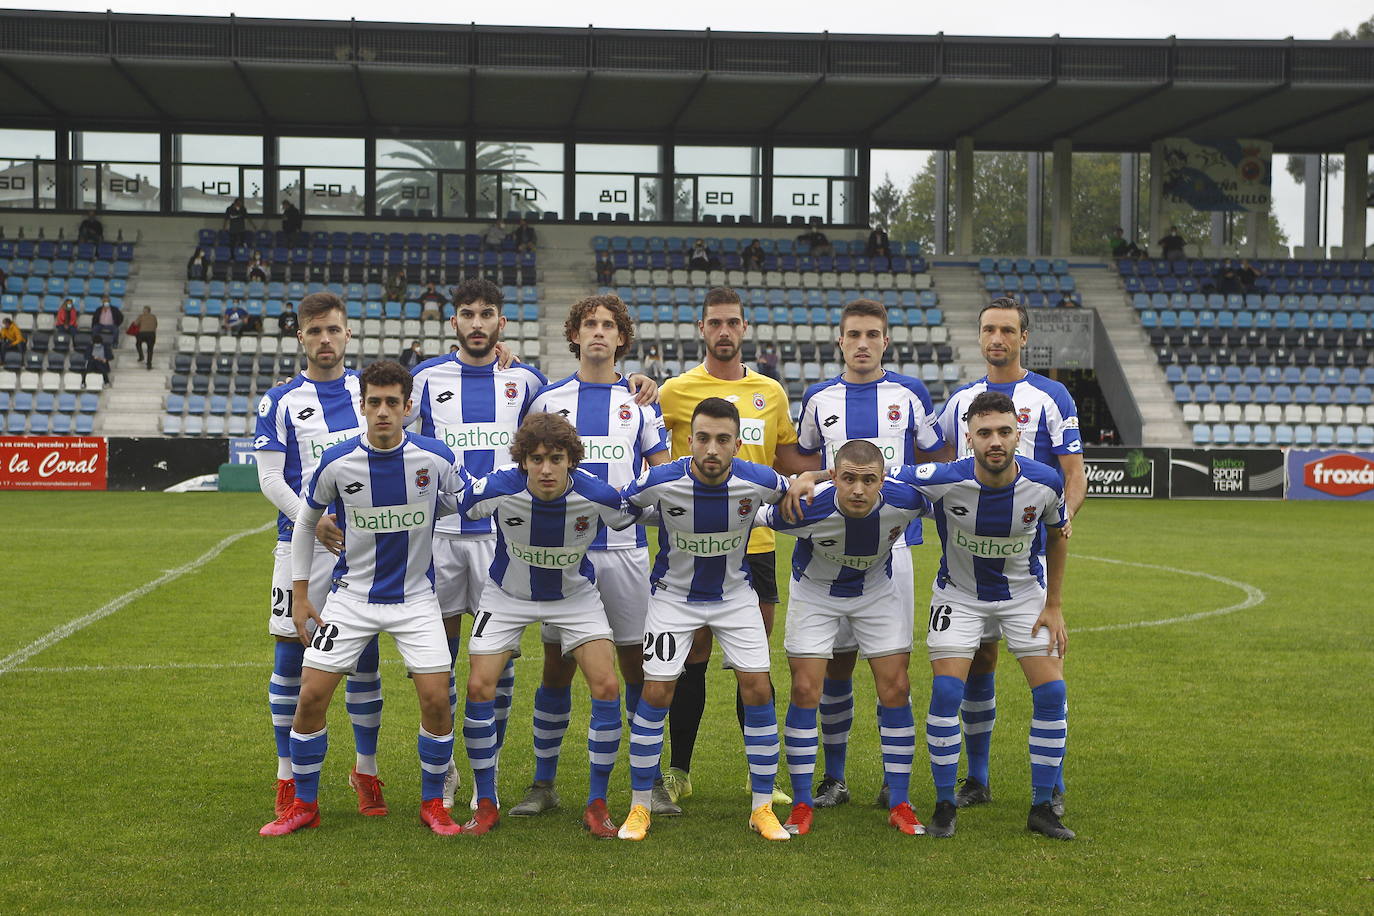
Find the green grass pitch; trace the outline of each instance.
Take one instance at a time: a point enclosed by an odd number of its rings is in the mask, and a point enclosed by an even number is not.
[[[272,533],[245,536],[208,562],[0,672],[0,911],[78,911],[531,910],[809,912],[876,911],[1346,913],[1374,911],[1374,632],[1367,586],[1374,513],[1366,504],[1091,501],[1075,524],[1065,601],[1071,636],[1067,667],[1071,711],[1066,822],[1080,833],[1077,843],[1054,843],[1026,833],[1028,692],[1014,663],[1002,666],[992,768],[995,804],[963,814],[953,841],[900,837],[869,804],[880,780],[871,680],[860,671],[849,773],[855,804],[819,815],[812,836],[769,845],[747,831],[746,773],[728,673],[713,669],[686,817],[657,820],[646,843],[594,842],[578,828],[585,787],[585,693],[577,699],[561,763],[562,809],[534,820],[509,819],[484,839],[431,837],[417,822],[416,701],[389,640],[383,640],[385,709],[380,754],[391,816],[362,818],[345,783],[353,746],[341,695],[330,710],[332,746],[321,784],[322,828],[275,841],[255,834],[271,813],[274,755],[265,697],[271,650],[264,625]],[[6,494],[0,659],[200,556],[228,535],[264,524],[271,515],[258,495]],[[536,636],[527,636],[501,775],[507,805],[531,779],[529,709],[539,670]],[[932,811],[933,794],[918,732],[912,799],[923,819]],[[919,648],[911,667],[918,724],[928,700],[929,669]],[[619,819],[629,805],[624,749],[612,783],[611,809]],[[917,601],[930,582],[938,552],[930,545],[917,551]],[[1248,601],[1259,602],[1238,611],[1157,626],[1111,627],[1195,615]],[[773,639],[781,711],[787,690],[780,617]]]

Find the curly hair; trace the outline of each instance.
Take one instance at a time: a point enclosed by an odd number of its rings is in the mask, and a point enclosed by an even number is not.
[[[504,303],[504,298],[501,288],[491,281],[480,278],[470,278],[465,280],[453,289],[453,303],[455,307],[470,304],[481,301],[494,306],[499,310]]]
[[[579,434],[569,421],[557,413],[535,412],[528,415],[517,431],[510,449],[511,460],[523,467],[525,457],[542,446],[549,451],[563,450],[567,456],[569,467],[575,467],[583,461],[584,451]]]
[[[571,308],[564,326],[564,330],[570,352],[580,360],[580,347],[575,341],[582,322],[600,306],[611,312],[622,339],[614,354],[616,360],[620,360],[630,349],[634,336],[634,324],[627,307],[619,296],[612,294],[605,294],[586,297],[577,301]]]

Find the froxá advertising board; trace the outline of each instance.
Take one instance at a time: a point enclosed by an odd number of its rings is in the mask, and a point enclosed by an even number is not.
[[[1356,501],[1374,501],[1374,452],[1290,449],[1287,454],[1287,499]]]

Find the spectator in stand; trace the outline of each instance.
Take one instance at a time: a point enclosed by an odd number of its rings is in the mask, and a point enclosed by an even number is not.
[[[757,360],[757,366],[759,373],[781,383],[781,379],[778,370],[779,355],[773,343],[765,343],[759,353]]]
[[[384,297],[385,301],[404,302],[408,284],[404,268],[397,268],[388,279],[386,283]]]
[[[597,252],[596,261],[596,275],[598,284],[609,286],[613,284],[615,268],[614,262],[609,252],[603,250]]]
[[[753,239],[741,254],[742,267],[746,270],[764,270],[764,264],[765,252],[758,239]]]
[[[1236,272],[1242,286],[1242,291],[1247,294],[1255,292],[1259,273],[1247,260],[1243,260]]]
[[[124,321],[124,317],[121,309],[113,305],[107,294],[102,296],[101,305],[92,315],[92,330],[95,337],[104,339],[112,348],[117,340],[118,332]]]
[[[82,387],[85,388],[87,384],[87,375],[92,372],[99,373],[103,380],[103,387],[110,387],[110,365],[112,354],[109,344],[103,340],[96,338],[93,342],[82,372]]]
[[[1109,242],[1111,257],[1115,259],[1134,258],[1141,258],[1144,253],[1132,242],[1124,238],[1124,229],[1118,226],[1113,229]]]
[[[1161,254],[1164,259],[1171,260],[1180,260],[1186,257],[1184,249],[1186,242],[1179,234],[1176,226],[1170,226],[1168,234],[1160,239]]]
[[[1054,304],[1060,308],[1076,308],[1080,307],[1080,303],[1075,299],[1073,293],[1069,291],[1062,291],[1059,300]]]
[[[210,260],[203,248],[197,247],[187,263],[186,272],[186,280],[207,280],[209,276]]]
[[[243,306],[241,301],[236,300],[230,308],[226,309],[222,318],[222,329],[232,334],[236,337],[241,337],[247,328],[249,315]]]
[[[456,344],[451,344],[450,346],[449,355],[456,355],[459,351],[460,347]]]
[[[103,225],[95,210],[88,210],[86,217],[81,223],[78,230],[78,242],[98,244],[103,241]]]
[[[1213,289],[1218,293],[1223,295],[1240,294],[1244,292],[1244,287],[1233,261],[1228,259],[1223,261],[1214,279]]]
[[[298,318],[292,304],[288,302],[285,304],[282,312],[277,319],[279,335],[283,337],[290,336],[294,337],[299,327]]]
[[[247,279],[250,281],[258,281],[266,283],[268,279],[268,269],[262,258],[261,251],[254,250],[247,267]]]
[[[290,239],[302,231],[303,219],[301,212],[288,198],[282,201],[282,232]]]
[[[426,357],[424,355],[421,348],[421,342],[418,340],[413,340],[411,346],[400,354],[398,358],[399,365],[408,370],[413,370],[415,366],[424,361]]]
[[[808,231],[797,236],[797,241],[802,242],[808,246],[808,253],[813,256],[820,256],[833,255],[834,249],[827,236],[822,232],[819,220],[815,220],[811,223]]]
[[[230,235],[230,249],[236,249],[241,245],[247,245],[249,240],[248,225],[248,212],[244,204],[242,196],[236,198],[226,210],[222,228],[227,227]]]
[[[531,252],[535,250],[536,244],[536,233],[534,228],[529,225],[525,219],[521,218],[516,227],[512,232],[511,237],[515,244],[517,252]]]
[[[651,344],[647,350],[641,371],[659,384],[666,378],[666,367],[660,355],[657,344]]]
[[[66,298],[55,315],[55,327],[60,330],[75,331],[79,326],[80,314],[74,305],[72,298]]]
[[[434,281],[426,282],[426,287],[419,297],[419,301],[422,306],[421,320],[442,320],[442,310],[449,300],[443,293],[437,290]]]
[[[16,351],[22,356],[26,351],[27,343],[22,330],[7,316],[0,325],[0,360],[10,351]]]
[[[865,249],[865,255],[871,258],[876,256],[891,257],[891,252],[889,236],[884,226],[878,225],[871,230]]]
[[[3,265],[0,265],[0,292],[4,292],[5,287],[8,276],[7,272],[5,270]]]
[[[498,219],[486,229],[482,237],[482,251],[499,250],[507,237],[507,232],[502,221]]]
[[[152,370],[152,356],[155,343],[158,324],[158,319],[152,312],[150,306],[144,306],[135,323],[137,330],[135,337],[136,345],[139,361],[145,362],[147,370]]]
[[[711,269],[719,263],[718,258],[707,247],[704,239],[698,237],[688,255],[688,269]]]

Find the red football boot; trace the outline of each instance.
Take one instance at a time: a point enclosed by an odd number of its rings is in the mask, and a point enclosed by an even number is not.
[[[452,820],[448,810],[444,808],[442,797],[423,801],[420,810],[420,821],[437,835],[448,836],[455,835],[462,832],[462,827]]]
[[[355,768],[350,772],[349,785],[356,791],[358,798],[358,808],[360,813],[366,816],[384,816],[390,813],[381,790],[384,784],[378,777],[359,773]]]
[[[793,835],[805,835],[810,832],[813,821],[813,806],[803,803],[797,803],[793,807],[789,817],[783,826],[786,831]]]
[[[919,820],[909,803],[904,802],[891,809],[889,820],[890,825],[897,828],[902,833],[908,835],[922,835],[926,834],[926,829]]]
[[[498,808],[490,798],[480,798],[472,818],[462,826],[462,833],[466,835],[483,835],[499,826],[500,817]]]
[[[293,799],[291,806],[283,815],[260,829],[260,836],[282,836],[306,828],[317,828],[320,822],[317,804],[304,802],[298,799]]]
[[[592,836],[601,839],[612,839],[617,837],[619,828],[610,817],[605,799],[598,798],[592,801],[584,811],[583,820],[584,829],[588,830]]]
[[[282,817],[291,807],[295,799],[295,783],[294,779],[277,779],[276,784],[276,790],[275,813],[278,818]]]

